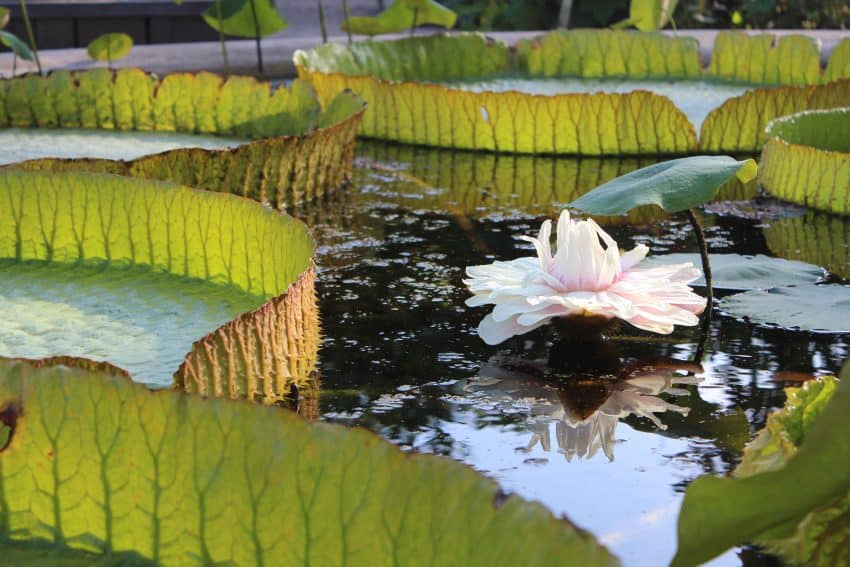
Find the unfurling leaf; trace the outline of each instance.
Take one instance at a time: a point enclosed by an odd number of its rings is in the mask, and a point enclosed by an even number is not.
[[[432,0],[396,0],[391,6],[375,17],[351,17],[341,24],[340,29],[352,33],[371,36],[405,31],[419,25],[435,25],[449,29],[455,25],[457,17],[453,11]]]
[[[676,8],[678,0],[631,0],[629,22],[641,31],[652,31],[663,29],[671,20]]]
[[[10,32],[0,30],[0,42],[5,46],[14,52],[17,57],[29,61],[35,61],[35,56],[30,47],[16,36]]]
[[[218,6],[214,5],[203,12],[202,16],[208,25],[214,29],[227,35],[248,38],[261,38],[284,30],[288,25],[271,0],[221,0]]]
[[[128,34],[122,33],[107,33],[98,37],[88,44],[87,48],[87,52],[90,58],[97,61],[104,61],[113,62],[121,59],[127,56],[133,48],[133,40]]]
[[[745,184],[755,176],[756,164],[752,159],[740,161],[728,156],[694,156],[658,163],[624,175],[600,186],[572,202],[568,206],[591,214],[606,215],[624,214],[634,208],[645,205],[656,205],[668,212],[677,212],[699,206],[710,201],[725,182],[737,176]]]

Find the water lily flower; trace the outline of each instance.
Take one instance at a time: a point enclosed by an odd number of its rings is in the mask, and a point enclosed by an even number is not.
[[[488,344],[498,344],[513,336],[529,332],[556,318],[585,318],[620,319],[640,329],[662,334],[670,334],[676,325],[694,326],[707,302],[687,285],[700,277],[701,272],[690,263],[644,268],[638,266],[648,253],[646,245],[639,245],[629,252],[621,254],[616,242],[592,220],[572,221],[567,210],[561,213],[557,228],[557,251],[552,255],[550,239],[552,221],[546,220],[541,227],[538,238],[522,237],[535,245],[538,257],[524,257],[509,261],[497,261],[492,264],[468,267],[465,282],[474,296],[466,301],[467,306],[495,305],[493,311],[482,320],[478,328],[479,335]]]

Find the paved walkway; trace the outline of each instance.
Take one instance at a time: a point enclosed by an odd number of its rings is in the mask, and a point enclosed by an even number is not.
[[[219,43],[215,42],[136,46],[128,57],[119,62],[117,66],[136,66],[160,74],[206,70],[224,72]],[[295,76],[292,58],[295,50],[312,48],[322,44],[317,19],[310,25],[308,9],[302,8],[289,10],[290,28],[278,36],[267,38],[262,43],[267,76],[278,78]],[[80,69],[104,65],[90,61],[84,49],[41,50],[40,55],[44,69]],[[250,74],[256,71],[255,45],[253,41],[235,40],[227,42],[231,73]],[[824,64],[834,47],[841,39],[850,38],[850,32],[838,30],[806,32],[821,41]],[[693,36],[700,42],[700,52],[704,63],[708,62],[717,30],[682,30],[677,34]],[[342,20],[341,13],[332,10],[328,13],[330,41],[344,44],[348,39],[338,31],[338,23]],[[533,31],[529,32],[491,32],[489,36],[511,43],[520,38],[533,37],[545,32]],[[376,9],[378,0],[351,0],[352,13],[367,13]],[[12,56],[8,52],[0,55],[0,75],[9,76],[12,65]],[[19,61],[18,73],[34,70],[34,65]],[[774,30],[774,34],[803,33],[799,31]],[[286,3],[299,0],[278,0],[286,11]],[[419,30],[417,34],[430,34],[433,30]],[[381,36],[389,39],[407,34]],[[325,4],[336,3],[336,0],[324,0]]]

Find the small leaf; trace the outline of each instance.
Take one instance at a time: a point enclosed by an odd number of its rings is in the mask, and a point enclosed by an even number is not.
[[[436,25],[449,29],[455,25],[457,17],[453,11],[432,0],[396,0],[391,6],[375,17],[351,17],[341,24],[340,29],[352,33],[371,36],[404,31],[419,25]]]
[[[736,254],[709,254],[712,271],[712,285],[714,289],[741,291],[756,289],[767,289],[815,283],[825,275],[824,270],[817,266],[801,262],[769,257],[764,255],[748,256]],[[675,253],[671,254],[650,256],[641,266],[654,266],[690,262],[696,265],[701,265],[700,255],[696,253]],[[705,286],[704,277],[690,284],[694,286]]]
[[[755,165],[752,160],[739,161],[727,156],[696,156],[672,160],[649,166],[622,176],[600,186],[569,204],[568,206],[591,214],[606,215],[624,214],[638,206],[655,204],[668,212],[677,212],[699,206],[711,200],[723,184],[743,169],[745,178]]]
[[[678,0],[631,0],[629,21],[640,30],[645,31],[652,31],[663,29],[672,18],[676,8]]]
[[[731,316],[744,317],[754,323],[815,332],[834,333],[850,333],[850,286],[808,284],[792,287],[777,288],[769,290],[754,290],[724,298],[719,304],[720,309]]]
[[[251,38],[262,38],[279,32],[285,29],[288,25],[270,0],[220,0],[219,4],[215,3],[202,13],[203,20],[214,29],[231,36]]]
[[[0,7],[0,28],[5,28],[8,24],[10,20],[10,10],[4,7]]]
[[[128,34],[122,33],[107,33],[98,37],[88,44],[87,48],[87,52],[90,58],[97,61],[107,61],[111,62],[119,60],[127,56],[133,48],[133,40]]]
[[[11,33],[6,31],[0,30],[0,43],[12,50],[17,57],[29,61],[34,61],[35,57],[28,45]]]

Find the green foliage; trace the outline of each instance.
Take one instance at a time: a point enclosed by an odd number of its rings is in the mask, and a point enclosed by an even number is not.
[[[221,12],[220,17],[215,4],[203,12],[202,16],[209,26],[227,35],[241,37],[257,39],[279,32],[286,28],[288,24],[281,16],[271,0],[221,0],[220,5]]]
[[[11,13],[9,9],[5,7],[0,7],[0,28],[5,28],[8,24],[10,20],[10,15]]]
[[[377,16],[373,17],[364,16],[358,17],[351,17],[341,24],[340,29],[351,33],[371,36],[404,31],[420,25],[437,25],[448,29],[454,27],[457,17],[453,11],[432,0],[395,0],[392,5]]]
[[[850,469],[850,440],[847,435],[850,417],[850,364],[847,364],[835,389],[829,380],[808,385],[801,391],[791,391],[787,408],[769,419],[766,430],[759,435],[747,451],[738,478],[703,477],[694,482],[687,490],[679,519],[679,547],[672,566],[688,566],[702,563],[733,546],[754,541],[765,543],[795,563],[809,565],[840,565],[850,559],[846,542],[850,528],[847,497],[850,487],[848,476],[836,472]]]
[[[87,45],[87,52],[90,58],[97,61],[108,61],[110,64],[127,56],[133,48],[133,40],[128,34],[122,33],[110,33],[99,36]]]
[[[652,31],[663,29],[671,20],[677,5],[678,0],[631,0],[630,5],[630,12],[629,19],[632,25],[642,31]]]
[[[0,522],[13,539],[0,544],[0,553],[25,543],[96,553],[131,553],[159,565],[288,565],[315,564],[392,565],[399,557],[436,564],[518,564],[561,565],[565,556],[579,565],[616,565],[617,561],[588,535],[550,513],[543,506],[502,494],[493,481],[454,461],[426,455],[409,455],[365,430],[305,421],[290,412],[243,403],[187,396],[171,391],[152,392],[106,369],[79,368],[68,362],[39,367],[28,362],[0,360],[0,406],[21,408],[10,446],[0,453]]]
[[[12,50],[15,55],[20,58],[29,61],[35,61],[35,54],[29,47],[29,46],[12,33],[4,30],[0,30],[0,43]]]
[[[745,183],[756,175],[756,163],[752,160],[739,161],[727,156],[696,156],[666,161],[640,169],[608,182],[572,202],[568,206],[593,214],[606,215],[624,214],[634,208],[645,205],[656,205],[668,212],[683,211],[709,202],[725,182],[736,176]]]

